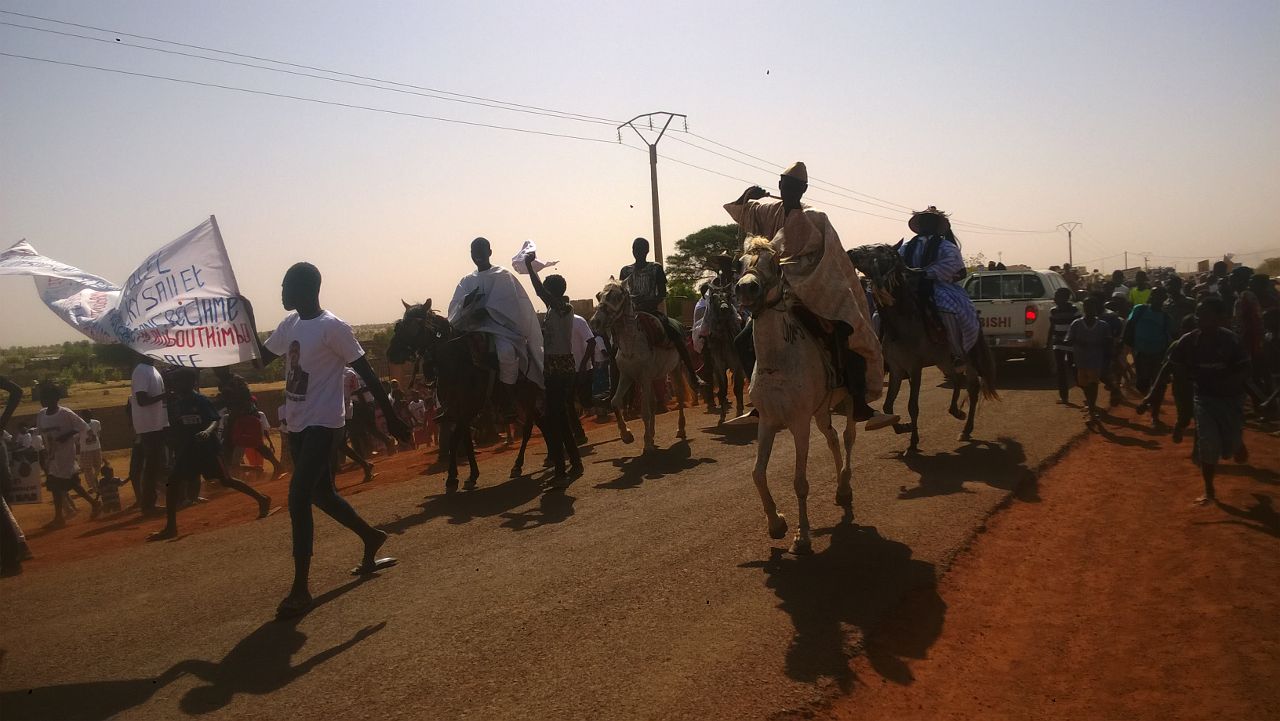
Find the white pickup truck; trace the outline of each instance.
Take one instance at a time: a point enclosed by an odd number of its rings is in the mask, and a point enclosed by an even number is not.
[[[1048,368],[1053,368],[1053,355],[1050,343],[1050,326],[1049,311],[1054,304],[1053,297],[1057,289],[1068,286],[1058,272],[1027,270],[975,271],[964,282],[965,289],[977,308],[985,339],[999,360],[1015,357],[1024,357],[1038,361]]]

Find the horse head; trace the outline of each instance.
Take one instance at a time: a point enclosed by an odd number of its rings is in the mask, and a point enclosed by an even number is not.
[[[598,334],[604,335],[619,320],[631,314],[631,298],[628,279],[620,281],[611,276],[603,288],[596,296],[597,307],[589,323],[592,329]]]
[[[751,236],[745,240],[741,260],[743,271],[735,286],[735,293],[740,304],[754,314],[765,308],[775,304],[782,299],[781,271],[780,260],[768,239],[758,236]]]
[[[712,284],[707,291],[707,301],[705,323],[713,335],[723,329],[732,336],[737,334],[739,318],[733,291],[733,286],[723,286]]]
[[[906,266],[896,246],[884,244],[862,245],[847,252],[852,264],[869,279],[877,304],[882,307],[890,307],[900,304],[911,297]]]
[[[435,344],[451,336],[449,322],[433,310],[429,299],[423,303],[411,305],[402,300],[404,311],[402,318],[395,323],[392,337],[387,350],[387,359],[394,363],[404,363],[416,357],[429,358],[432,349]]]

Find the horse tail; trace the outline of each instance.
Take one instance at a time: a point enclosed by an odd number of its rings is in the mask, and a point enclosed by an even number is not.
[[[976,369],[980,380],[981,391],[984,398],[988,400],[1001,400],[996,388],[996,364],[992,353],[980,328],[974,348],[970,352],[971,362]]]

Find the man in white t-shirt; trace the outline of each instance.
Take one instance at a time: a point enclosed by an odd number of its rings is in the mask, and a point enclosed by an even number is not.
[[[143,452],[141,479],[142,498],[138,499],[143,515],[157,515],[157,489],[164,480],[166,461],[166,430],[169,424],[166,402],[172,398],[166,390],[162,376],[155,367],[155,360],[146,356],[140,356],[140,361],[133,371],[131,379],[130,416],[135,432],[139,437]]]
[[[377,558],[377,552],[387,539],[387,534],[369,525],[336,491],[332,458],[341,444],[345,420],[344,370],[349,364],[371,389],[381,389],[380,382],[349,325],[320,306],[321,274],[311,263],[296,263],[286,272],[282,285],[282,304],[290,312],[259,348],[264,364],[283,357],[285,361],[287,415],[289,424],[289,442],[294,463],[289,492],[289,509],[292,525],[295,572],[292,588],[277,608],[281,617],[304,615],[310,608],[309,571],[314,542],[313,504],[360,537],[365,547],[361,564],[352,573],[363,576],[395,564],[395,558]],[[381,405],[393,435],[410,443],[410,429],[394,414],[386,391],[372,393],[376,402]],[[245,300],[245,307],[253,320],[252,305]]]

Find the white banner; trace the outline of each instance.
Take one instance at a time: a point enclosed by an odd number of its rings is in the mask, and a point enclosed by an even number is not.
[[[33,275],[40,298],[58,316],[96,342],[121,342],[148,356],[173,365],[193,367],[218,367],[253,359],[258,351],[249,320],[239,300],[239,289],[214,216],[149,256],[122,286],[40,255],[24,239],[0,255],[0,275]]]

